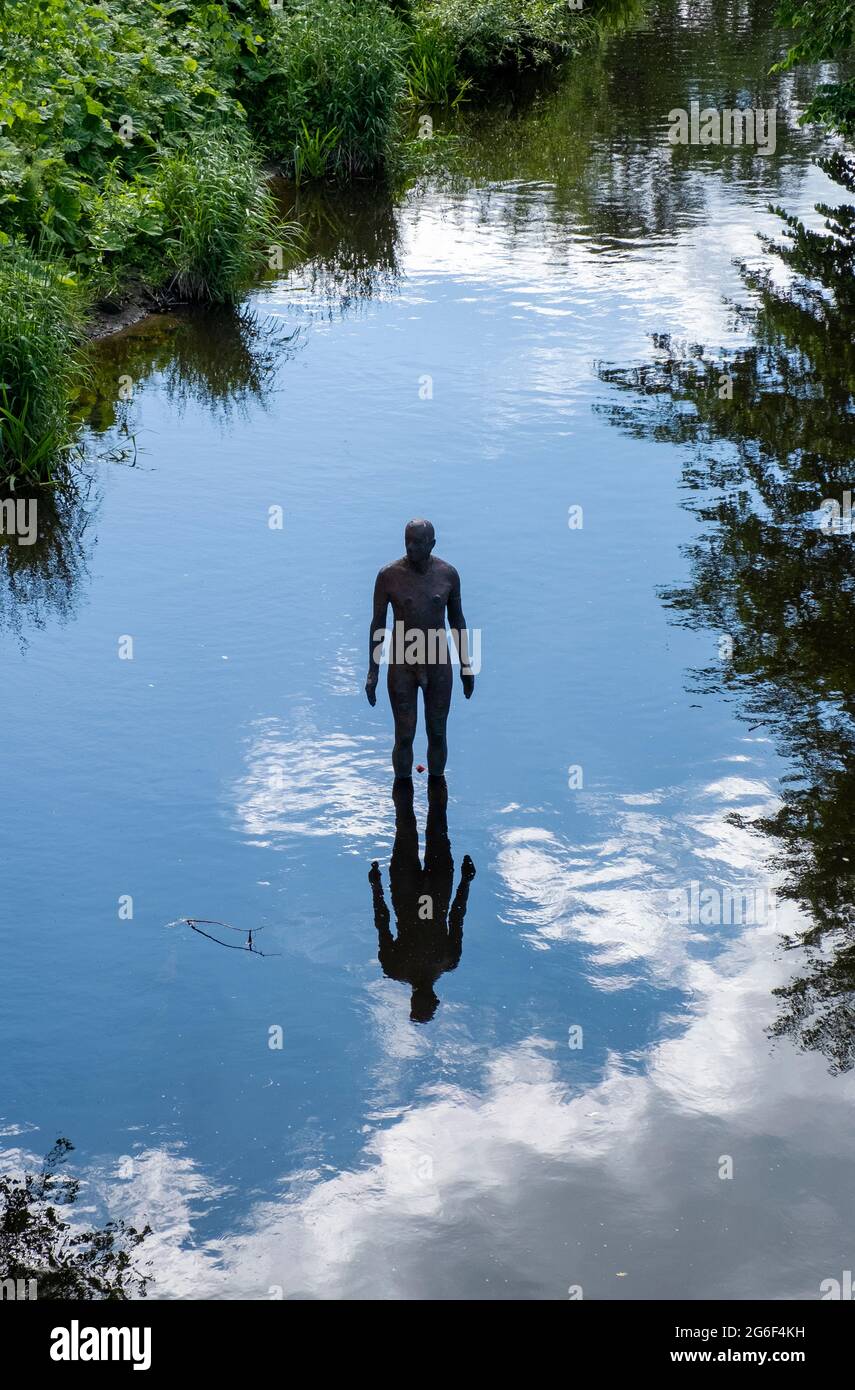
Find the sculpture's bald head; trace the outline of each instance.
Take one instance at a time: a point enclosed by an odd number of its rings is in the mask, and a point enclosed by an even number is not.
[[[435,544],[435,534],[433,525],[430,521],[423,519],[414,519],[407,523],[405,530],[405,546],[408,560],[415,568],[420,569],[426,566]]]

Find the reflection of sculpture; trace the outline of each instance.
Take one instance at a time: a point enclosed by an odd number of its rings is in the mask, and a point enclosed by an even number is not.
[[[375,860],[368,876],[373,892],[375,923],[379,936],[379,960],[387,977],[411,984],[411,1021],[429,1022],[440,1003],[432,987],[441,974],[456,968],[461,956],[463,927],[470,883],[476,872],[470,856],[464,856],[460,882],[452,903],[454,868],[447,828],[447,788],[444,777],[429,780],[424,868],[420,862],[418,832],[413,803],[413,786],[410,780],[396,780],[393,792],[396,814],[396,834],[389,870],[390,892],[397,928],[397,937],[392,936],[389,910],[384,899],[380,868]]]
[[[393,765],[396,777],[411,777],[419,688],[423,692],[425,719],[428,738],[428,772],[441,777],[447,761],[446,724],[451,699],[452,671],[445,625],[446,609],[461,664],[461,679],[467,700],[474,690],[474,675],[469,665],[468,641],[461,601],[459,575],[452,565],[431,555],[435,542],[434,528],[428,520],[413,520],[405,528],[406,556],[381,569],[375,584],[372,621],[369,639],[369,669],[365,689],[370,705],[375,706],[379,666],[378,647],[382,641],[389,603],[393,610],[395,625],[389,660],[387,686],[395,723]]]

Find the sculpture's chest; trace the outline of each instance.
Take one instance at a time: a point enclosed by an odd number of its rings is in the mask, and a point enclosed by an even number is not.
[[[440,617],[444,614],[450,591],[449,583],[440,576],[403,575],[397,587],[397,599],[404,611],[413,615],[428,614]]]

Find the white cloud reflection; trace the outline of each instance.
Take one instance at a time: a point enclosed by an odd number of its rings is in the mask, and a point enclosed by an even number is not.
[[[771,1046],[765,1030],[776,1012],[771,990],[788,979],[791,963],[778,949],[778,930],[796,926],[793,906],[779,925],[737,927],[712,959],[693,958],[689,931],[664,923],[655,905],[645,844],[664,824],[621,823],[604,846],[572,849],[544,829],[517,827],[499,835],[499,864],[508,891],[517,901],[518,925],[535,940],[575,933],[599,962],[642,961],[658,983],[680,983],[687,1003],[668,1036],[639,1056],[609,1055],[599,1074],[573,1077],[562,1048],[538,1034],[481,1056],[476,1079],[466,1087],[436,1081],[405,1106],[392,1080],[369,1114],[360,1160],[350,1170],[283,1174],[283,1197],[256,1201],[227,1235],[190,1247],[188,1212],[217,1195],[183,1153],[163,1153],[158,1167],[145,1155],[136,1181],[100,1174],[115,1209],[140,1221],[158,1215],[157,1296],[264,1299],[280,1289],[285,1299],[565,1298],[569,1284],[581,1283],[587,1298],[817,1298],[821,1280],[851,1266],[849,1150],[855,1137],[855,1076],[830,1077],[822,1057]],[[704,817],[679,823],[675,815],[667,828],[675,863],[699,835],[717,847],[722,875],[734,865],[731,831],[746,841],[736,859],[760,878],[767,848],[758,837]],[[408,1028],[376,981],[367,994],[390,1071],[425,1052],[427,1034]],[[720,1158],[733,1158],[733,1181],[718,1178]]]
[[[381,755],[376,738],[335,732],[320,733],[306,714],[299,714],[290,726],[278,718],[265,718],[255,723],[247,754],[247,770],[234,791],[239,828],[252,843],[265,848],[283,849],[295,837],[338,835],[348,842],[384,839],[388,837],[387,792],[389,782],[388,749]]]
[[[199,1178],[177,1158],[166,1185],[173,1208],[157,1253],[159,1296],[265,1299],[278,1287],[285,1297],[401,1299],[522,1296],[562,1299],[570,1283],[582,1283],[586,1297],[813,1298],[845,1250],[850,1180],[844,1155],[855,1138],[855,1078],[830,1078],[820,1058],[772,1050],[762,1030],[772,1011],[771,988],[787,975],[776,955],[774,929],[749,929],[713,961],[692,965],[693,1004],[680,1035],[652,1047],[643,1071],[631,1071],[614,1055],[596,1084],[575,1088],[563,1081],[555,1045],[535,1036],[487,1058],[478,1090],[437,1084],[422,1102],[369,1132],[360,1168],[317,1179],[290,1199],[260,1201],[237,1231],[193,1250],[179,1239],[188,1205],[199,1192]],[[127,1182],[113,1199],[140,1221],[147,1214],[146,1193]],[[734,1159],[734,1181],[718,1179],[719,1157],[727,1152]],[[811,1187],[811,1173],[822,1174],[822,1189]]]
[[[587,947],[593,972],[587,977],[596,987],[609,991],[632,987],[643,973],[659,986],[685,986],[692,943],[706,938],[696,923],[675,919],[672,890],[687,890],[692,880],[717,889],[770,889],[768,874],[758,856],[756,839],[727,820],[732,804],[712,814],[686,814],[684,788],[669,796],[665,791],[621,798],[627,809],[608,800],[609,832],[604,841],[574,845],[558,834],[536,825],[501,826],[496,833],[499,846],[496,867],[506,891],[505,921],[520,930],[525,940],[539,950],[576,940]],[[699,788],[694,801],[763,795],[762,803],[738,808],[755,814],[776,804],[767,783],[730,778]],[[638,804],[659,809],[638,811]]]

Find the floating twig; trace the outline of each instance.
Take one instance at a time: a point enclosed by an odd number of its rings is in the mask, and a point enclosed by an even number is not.
[[[242,951],[246,951],[261,956],[278,955],[281,953],[269,953],[260,951],[254,946],[253,935],[265,929],[262,927],[248,930],[235,927],[223,922],[212,919],[182,918],[166,925],[170,926],[187,924],[192,930],[226,948]],[[211,925],[243,935],[247,938],[242,945],[232,945],[205,931],[202,926]]]

